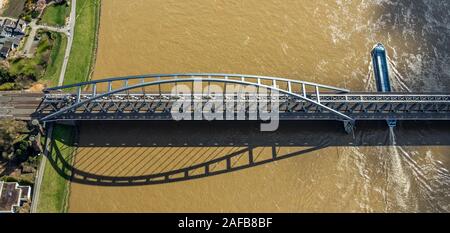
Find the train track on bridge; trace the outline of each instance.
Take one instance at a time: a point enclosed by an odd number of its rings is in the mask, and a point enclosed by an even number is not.
[[[234,74],[196,73],[186,74],[158,74],[112,78],[49,88],[41,94],[34,94],[31,98],[35,98],[29,108],[36,108],[31,112],[24,112],[21,116],[29,114],[30,119],[37,119],[42,122],[91,120],[173,120],[173,113],[191,114],[193,120],[199,120],[194,114],[209,111],[220,117],[215,120],[227,120],[230,113],[237,119],[244,120],[260,120],[261,105],[269,106],[277,111],[280,120],[334,120],[353,123],[359,120],[450,120],[450,93],[419,93],[353,92],[349,90],[320,84],[274,77]],[[21,98],[26,98],[25,94],[20,93],[10,99],[19,101],[9,105],[16,109],[26,105],[26,101],[21,102]],[[210,90],[210,86],[215,86],[216,90]],[[36,106],[36,98],[41,99]],[[16,111],[16,116],[20,116],[20,111]]]

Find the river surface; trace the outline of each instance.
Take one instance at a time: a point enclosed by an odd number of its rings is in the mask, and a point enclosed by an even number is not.
[[[242,164],[245,168],[216,175],[173,182],[149,183],[145,185],[97,185],[87,182],[72,182],[69,206],[71,212],[100,211],[105,212],[122,211],[133,212],[144,211],[167,212],[177,211],[250,212],[302,212],[306,211],[333,212],[450,212],[450,131],[442,127],[421,124],[417,127],[406,123],[391,131],[384,125],[358,127],[356,135],[345,135],[340,126],[313,124],[316,128],[282,124],[276,133],[261,134],[253,124],[190,124],[172,126],[165,124],[151,123],[137,124],[85,123],[80,126],[78,150],[74,165],[77,169],[93,174],[111,177],[135,177],[143,179],[147,176],[186,168],[217,159],[217,163],[209,169],[227,169],[220,158],[229,156],[234,167]],[[136,0],[130,1],[102,0],[98,53],[93,78],[98,79],[109,77],[154,73],[205,72],[254,74],[282,77],[331,85],[357,91],[374,91],[375,83],[370,74],[370,50],[375,43],[382,42],[387,48],[391,63],[391,82],[395,91],[450,91],[450,2],[445,0],[392,1],[336,0],[312,1],[270,0]],[[269,161],[257,166],[246,166],[250,156],[256,161]]]

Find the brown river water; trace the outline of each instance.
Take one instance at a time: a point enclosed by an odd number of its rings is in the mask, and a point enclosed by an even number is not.
[[[354,136],[345,134],[341,125],[334,122],[298,123],[294,122],[282,123],[277,132],[261,133],[255,123],[235,122],[185,122],[175,123],[141,122],[125,123],[81,123],[79,130],[78,149],[74,159],[74,167],[90,178],[84,180],[82,175],[70,184],[69,212],[112,212],[116,211],[137,212],[209,211],[216,212],[310,212],[450,212],[450,137],[448,124],[437,125],[433,123],[401,123],[392,133],[383,122],[358,125]],[[93,78],[98,79],[109,77],[153,73],[211,72],[265,75],[315,82],[360,91],[374,91],[374,80],[370,76],[370,51],[375,42],[383,42],[387,48],[392,64],[391,82],[395,91],[448,91],[450,87],[450,1],[329,0],[317,1],[271,0],[135,0],[131,1],[102,0],[98,53]],[[181,177],[175,171],[201,176],[196,179],[182,179],[176,182],[147,180],[153,175],[164,174],[169,178]],[[98,176],[128,178],[131,183],[109,183]],[[208,173],[201,164],[210,164]],[[231,166],[231,170],[224,158],[229,158]],[[224,171],[216,175],[211,175],[216,171]],[[141,185],[131,185],[133,180]]]

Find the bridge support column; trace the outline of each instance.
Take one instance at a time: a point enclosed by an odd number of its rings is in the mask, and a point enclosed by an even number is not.
[[[344,126],[344,130],[345,130],[347,134],[352,134],[354,131],[354,121],[349,121],[345,120],[347,121],[343,121]]]

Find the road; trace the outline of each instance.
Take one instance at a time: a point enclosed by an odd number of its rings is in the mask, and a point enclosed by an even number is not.
[[[31,48],[35,37],[36,35],[37,28],[36,27],[36,20],[32,20],[34,21],[30,22],[29,26],[31,29],[31,30],[24,45],[23,50],[23,54],[28,57],[32,57],[33,55],[32,51],[31,53]]]
[[[66,33],[68,40],[67,47],[66,45],[66,50],[62,67],[58,83],[59,87],[63,84],[66,71],[69,58],[70,55],[73,42],[73,33],[75,28],[76,14],[76,0],[72,0],[71,5],[71,11],[70,15],[69,20],[66,27],[67,31]]]
[[[16,21],[17,19],[9,17],[0,16],[0,19],[4,20],[8,19],[12,21]]]
[[[47,156],[49,156],[49,151],[51,144],[51,139],[52,135],[53,127],[50,126],[45,136],[46,136],[45,145],[44,151],[42,156],[36,178],[35,179],[35,183],[33,193],[33,198],[31,207],[30,212],[33,213],[37,213],[37,208],[39,200],[40,190],[40,189],[42,182],[45,169],[45,167],[47,160]]]

